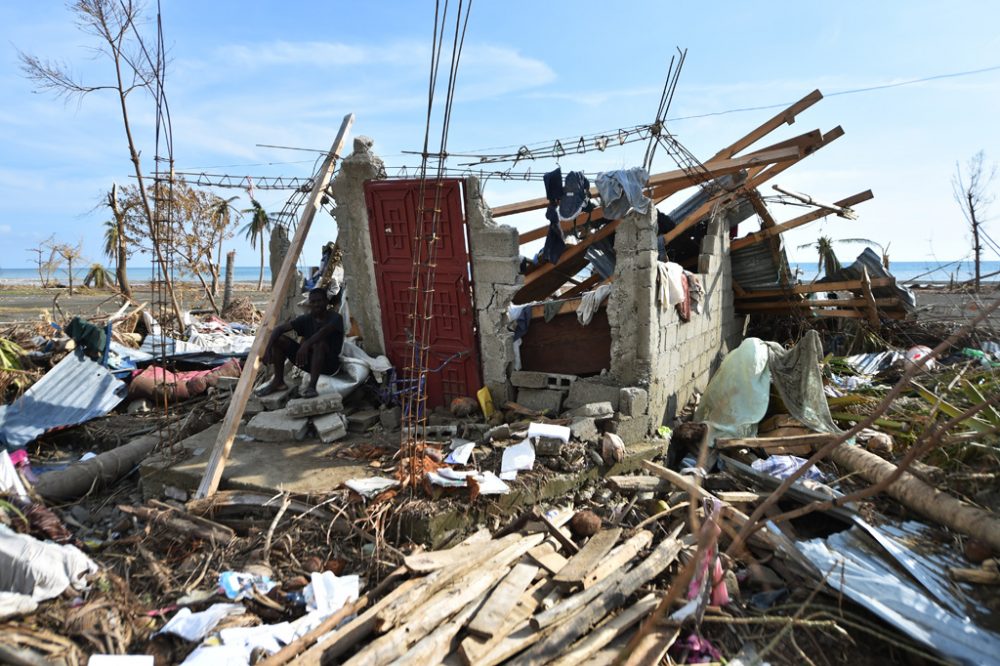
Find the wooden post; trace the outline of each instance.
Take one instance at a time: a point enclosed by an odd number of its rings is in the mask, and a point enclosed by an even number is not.
[[[354,119],[354,114],[347,114],[344,119],[331,149],[316,176],[311,194],[301,217],[291,244],[271,293],[267,307],[225,417],[202,480],[194,498],[201,499],[211,496],[218,488],[224,468],[258,371],[262,352],[275,325],[282,299],[292,278],[293,270],[304,245],[309,230],[323,195],[331,179],[335,164]]]
[[[871,280],[866,267],[863,266],[862,288],[864,299],[866,303],[866,311],[868,322],[876,332],[880,329],[880,321],[878,313],[877,302],[874,297],[871,284]]]

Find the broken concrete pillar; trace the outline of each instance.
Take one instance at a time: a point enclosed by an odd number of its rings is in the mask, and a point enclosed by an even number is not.
[[[502,404],[510,400],[514,394],[509,379],[513,361],[513,333],[509,328],[506,314],[513,295],[523,286],[523,278],[519,273],[519,247],[517,230],[509,226],[497,225],[482,196],[478,179],[471,177],[466,179],[465,204],[469,237],[470,255],[476,314],[480,333],[480,349],[484,382],[496,404]]]
[[[338,243],[343,250],[344,292],[351,305],[350,310],[352,318],[357,322],[364,344],[365,351],[372,355],[384,354],[386,350],[381,323],[381,310],[379,302],[364,186],[365,181],[385,178],[384,163],[372,151],[373,139],[360,135],[354,141],[354,152],[341,162],[339,171],[329,188],[337,205],[335,216],[338,227]]]
[[[246,432],[256,440],[269,442],[300,441],[306,438],[309,426],[309,419],[292,417],[288,414],[287,410],[281,410],[261,412],[252,418],[246,426]]]
[[[271,274],[271,280],[272,288],[276,281],[282,265],[291,245],[288,235],[288,230],[286,226],[279,224],[272,226],[269,242],[269,263]],[[300,315],[298,304],[301,299],[301,288],[303,281],[303,276],[297,270],[295,276],[290,282],[285,292],[280,299],[279,313],[277,321],[282,322]]]

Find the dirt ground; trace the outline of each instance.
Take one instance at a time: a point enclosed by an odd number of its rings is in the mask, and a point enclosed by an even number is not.
[[[115,292],[107,289],[74,288],[74,294],[70,296],[67,288],[46,288],[30,285],[0,284],[0,323],[25,322],[37,322],[39,318],[64,320],[76,315],[91,317],[115,312],[122,302]],[[176,287],[181,307],[188,310],[211,309],[210,304],[199,284],[179,283]],[[247,296],[260,309],[264,308],[270,295],[270,290],[266,285],[263,291],[256,291],[256,283],[234,283],[233,298]],[[133,296],[139,302],[149,302],[154,315],[158,310],[160,299],[149,283],[139,283],[133,286]],[[221,305],[221,292],[216,301]]]

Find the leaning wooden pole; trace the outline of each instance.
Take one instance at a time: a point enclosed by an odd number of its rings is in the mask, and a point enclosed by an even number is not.
[[[264,316],[250,350],[242,373],[232,398],[203,477],[195,496],[199,500],[213,495],[218,488],[226,462],[258,372],[262,352],[276,323],[282,299],[291,281],[294,267],[299,257],[322,197],[331,179],[335,164],[354,120],[354,114],[348,114],[344,119],[331,149],[316,176],[310,197],[303,211],[290,246],[273,287]]]

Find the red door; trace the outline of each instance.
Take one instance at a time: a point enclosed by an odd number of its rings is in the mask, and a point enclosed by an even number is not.
[[[446,179],[443,187],[439,222],[428,368],[434,370],[445,363],[443,368],[427,376],[427,404],[431,407],[448,404],[455,397],[473,397],[482,385],[471,286],[460,180]],[[411,296],[414,244],[420,187],[420,180],[387,180],[365,182],[365,192],[379,301],[387,356],[401,375],[410,364]],[[426,211],[433,210],[435,184],[429,180],[425,187]]]

